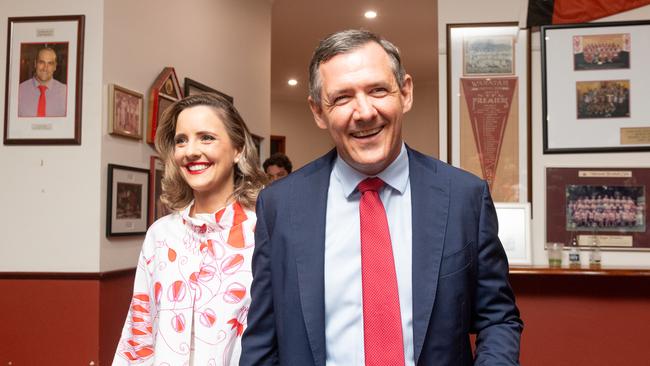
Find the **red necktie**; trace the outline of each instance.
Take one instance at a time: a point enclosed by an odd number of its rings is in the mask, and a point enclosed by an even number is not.
[[[359,210],[360,216],[363,310],[365,366],[404,366],[404,356],[400,309],[398,289],[390,236],[386,213],[378,192],[383,187],[384,183],[380,178],[369,178],[359,183],[358,189],[361,193],[360,206]]]
[[[45,117],[46,115],[46,97],[45,93],[47,88],[47,86],[43,85],[39,85],[38,87],[40,91],[40,94],[38,102],[37,113],[37,117]]]

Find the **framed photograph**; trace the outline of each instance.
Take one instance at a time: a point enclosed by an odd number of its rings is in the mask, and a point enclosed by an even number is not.
[[[144,108],[143,110],[144,99],[143,94],[136,92],[114,84],[109,84],[109,133],[115,135],[141,140],[143,135],[143,118]]]
[[[528,29],[519,29],[517,23],[480,23],[476,24],[447,24],[447,100],[448,116],[447,155],[449,163],[476,174],[488,182],[494,201],[508,203],[531,203],[532,195],[530,124],[530,35]]]
[[[650,89],[650,75],[647,71],[647,66],[650,62],[650,49],[647,45],[650,38],[650,21],[592,23],[565,25],[551,25],[541,27],[543,140],[543,153],[575,153],[641,151],[650,150],[650,103],[646,102]]]
[[[158,156],[151,156],[150,161],[150,182],[149,213],[149,224],[151,224],[160,218],[167,215],[172,212],[160,199],[162,192],[162,184],[161,184],[164,172],[164,164]]]
[[[150,144],[154,144],[156,130],[163,113],[169,106],[183,97],[183,93],[180,87],[175,71],[173,67],[165,67],[153,84],[150,90],[149,107],[149,122],[147,128],[147,135],[146,142]]]
[[[546,175],[546,207],[547,223],[546,242],[559,242],[570,243],[574,237],[580,246],[587,247],[598,245],[602,248],[622,250],[650,250],[650,232],[648,225],[647,198],[650,181],[650,168],[546,168]]]
[[[220,95],[224,97],[232,103],[234,103],[234,98],[224,93],[210,87],[204,84],[189,78],[184,78],[184,92],[186,96],[198,94],[203,93],[212,93]]]
[[[149,174],[149,170],[112,164],[108,164],[107,210],[106,237],[120,236],[141,235],[145,233],[148,226]]]
[[[81,145],[82,73],[83,69],[84,15],[65,15],[67,16],[13,17],[8,18],[8,28],[5,94],[4,145]]]
[[[509,264],[520,265],[530,265],[533,263],[532,256],[530,222],[530,203],[495,203],[499,224],[499,231],[498,235],[507,255]]]

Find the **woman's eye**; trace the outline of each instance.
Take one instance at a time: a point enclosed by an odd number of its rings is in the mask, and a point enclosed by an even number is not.
[[[186,138],[182,137],[176,137],[174,140],[175,144],[177,145],[185,143],[187,141]]]
[[[201,135],[201,140],[204,141],[213,141],[217,139],[213,136],[209,135],[203,135],[202,137]]]

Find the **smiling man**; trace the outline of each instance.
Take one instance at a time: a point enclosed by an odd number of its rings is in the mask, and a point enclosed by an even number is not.
[[[496,212],[485,181],[409,148],[402,140],[402,123],[413,102],[413,80],[405,71],[397,47],[368,31],[351,30],[336,33],[321,41],[311,60],[309,104],[318,127],[329,131],[336,149],[262,191],[257,204],[256,246],[253,261],[252,301],[248,316],[248,327],[244,335],[241,365],[474,365],[518,365],[522,323],[508,279],[508,261],[497,235]],[[472,354],[469,333],[476,333],[476,355]]]
[[[57,56],[55,50],[49,47],[44,47],[39,50],[34,63],[35,72],[33,77],[23,82],[19,85],[18,108],[18,117],[62,117],[66,116],[67,101],[67,89],[66,84],[60,82],[53,77],[57,67]]]

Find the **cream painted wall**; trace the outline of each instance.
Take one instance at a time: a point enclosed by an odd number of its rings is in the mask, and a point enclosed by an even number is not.
[[[196,0],[189,3],[170,0],[113,0],[105,2],[105,12],[103,93],[104,111],[101,115],[102,131],[101,198],[106,196],[106,168],[109,163],[148,168],[150,156],[156,153],[154,149],[143,143],[108,135],[107,99],[108,84],[114,83],[147,94],[152,82],[165,66],[173,66],[182,86],[185,77],[199,81],[234,97],[235,105],[253,133],[263,136],[270,135],[270,36],[271,6],[270,1],[244,0]],[[104,236],[106,203],[102,200],[101,211],[101,271],[132,267],[136,264],[143,237],[136,237],[125,239],[108,239]],[[263,153],[268,151],[268,138],[262,148]]]
[[[532,131],[533,219],[531,225],[531,232],[534,264],[547,265],[547,257],[544,249],[545,235],[545,171],[546,167],[650,167],[650,152],[632,153],[590,154],[556,154],[546,155],[542,153],[541,69],[540,32],[533,32],[531,46],[532,51],[531,58],[531,93]],[[483,4],[469,0],[439,0],[439,35],[440,53],[439,57],[440,67],[439,71],[440,85],[440,121],[446,121],[446,25],[450,23],[464,23],[518,21],[521,14],[521,0],[501,0]],[[647,265],[650,261],[650,252],[624,252],[604,251],[602,257],[603,265],[622,266]],[[599,21],[641,20],[650,18],[650,5],[600,20]],[[440,123],[440,148],[442,160],[446,159],[446,124]],[[583,265],[587,263],[587,252],[583,259]],[[565,252],[565,263],[569,260]]]
[[[0,51],[0,81],[0,102],[4,112],[6,64],[7,17],[79,14],[85,14],[84,68],[83,73],[82,146],[0,146],[0,169],[3,173],[0,182],[0,200],[2,207],[0,218],[0,271],[67,272],[91,272],[99,270],[99,251],[98,238],[102,228],[100,221],[100,204],[105,198],[99,194],[100,179],[102,168],[100,163],[102,126],[99,122],[102,111],[102,61],[103,0],[76,1],[72,0],[52,0],[45,2],[37,0],[0,1],[0,12],[3,26],[0,26],[0,37],[3,41]]]
[[[272,100],[271,129],[273,135],[286,136],[286,152],[292,162],[294,170],[317,158],[327,152],[334,146],[328,132],[320,129],[316,126],[305,96],[304,102],[296,102],[285,100]],[[410,146],[428,155],[437,156],[438,152],[438,132],[436,128],[434,101],[437,96],[436,91],[432,84],[420,83],[415,81],[414,103],[410,112],[406,114],[403,124],[403,138]]]

